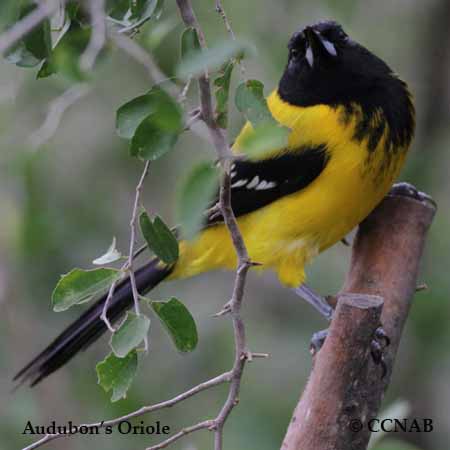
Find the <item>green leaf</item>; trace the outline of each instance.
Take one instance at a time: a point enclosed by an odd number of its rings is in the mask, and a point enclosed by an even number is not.
[[[275,124],[268,123],[260,125],[256,128],[243,136],[239,143],[239,150],[246,154],[251,158],[258,158],[269,153],[286,147],[288,143],[288,139],[290,131],[288,128]]]
[[[128,28],[131,30],[134,26],[138,27],[150,19],[159,19],[163,9],[164,4],[164,0],[107,0],[107,5],[106,10],[108,14],[116,23],[120,24],[124,28]]]
[[[116,117],[116,130],[118,135],[123,138],[131,139],[139,125],[148,115],[154,111],[150,95],[146,94],[135,98],[123,105],[117,110]]]
[[[182,113],[178,105],[173,98],[158,86],[154,86],[147,94],[138,97],[128,102],[118,109],[116,117],[116,126],[118,134],[122,137],[131,139],[130,152],[132,156],[139,157],[146,160],[156,160],[170,150],[176,142],[179,134],[182,130],[183,126]]]
[[[80,26],[79,22],[72,21],[69,28],[53,50],[50,57],[46,59],[37,76],[39,78],[44,78],[55,73],[60,73],[70,81],[75,82],[85,81],[88,76],[81,69],[79,63],[79,58],[83,53],[89,42],[90,38],[90,28]]]
[[[123,359],[127,354],[141,343],[147,335],[150,325],[150,319],[143,314],[137,315],[131,312],[128,312],[125,320],[120,327],[112,336],[110,341],[110,345],[115,355]]]
[[[50,23],[49,19],[46,19],[28,33],[22,40],[18,41],[14,47],[4,56],[6,60],[20,67],[35,67],[41,61],[50,55],[52,46],[51,37]],[[25,4],[20,7],[18,19],[22,19],[31,13],[37,6],[34,4]]]
[[[57,71],[54,65],[50,64],[47,60],[45,60],[39,70],[36,76],[37,79],[44,78],[48,77],[57,72]]]
[[[154,116],[151,115],[146,118],[138,127],[132,139],[130,149],[130,155],[134,157],[138,157],[144,160],[149,160],[153,161],[158,159],[172,149],[178,138],[178,133],[163,131],[159,126],[155,124]]]
[[[64,311],[74,305],[86,302],[90,300],[95,296],[105,292],[114,281],[119,279],[121,275],[120,270],[103,268],[90,270],[86,270],[75,268],[68,273],[62,276],[58,282],[52,295],[52,300],[53,310],[56,312]]]
[[[185,57],[183,57],[177,68],[177,75],[181,78],[186,78],[198,75],[202,73],[206,70],[215,70],[219,68],[233,57],[238,57],[244,51],[250,50],[248,44],[235,40],[229,40],[207,49],[189,52]]]
[[[204,217],[203,215],[206,209],[210,204],[216,193],[219,185],[219,170],[210,163],[201,163],[193,168],[181,187],[177,203],[177,214],[178,220],[181,224],[183,235],[186,239],[192,239],[201,227]]]
[[[135,22],[147,20],[153,16],[157,19],[162,12],[163,4],[163,0],[137,0],[131,2],[131,13],[130,22]]]
[[[70,1],[68,2],[67,2],[65,7],[67,16],[71,20],[77,20],[78,18],[79,13],[80,9],[80,4],[76,1]]]
[[[162,322],[169,333],[177,349],[182,352],[190,352],[196,348],[198,341],[198,335],[196,325],[194,319],[185,305],[175,298],[171,298],[169,301],[163,302],[152,301],[151,306]]]
[[[164,0],[157,0],[156,2],[156,6],[152,14],[153,18],[157,20],[159,20],[162,14],[164,7]]]
[[[138,361],[136,350],[133,350],[123,358],[119,358],[112,353],[111,353],[101,362],[96,365],[96,370],[98,378],[98,384],[100,384],[106,392],[113,391],[112,394],[111,401],[114,402],[126,397],[126,394],[131,385],[136,373]]]
[[[190,27],[186,28],[182,35],[181,40],[181,58],[188,58],[192,54],[201,50],[197,32],[194,28]]]
[[[216,121],[220,127],[226,129],[228,120],[228,105],[231,76],[233,70],[234,64],[231,60],[222,67],[222,68],[218,77],[214,80],[216,103]]]
[[[238,110],[245,115],[245,116],[252,124],[255,127],[262,123],[276,123],[269,110],[267,104],[263,91],[264,87],[263,83],[257,80],[248,80],[240,84],[236,90],[235,97],[235,103]]]
[[[106,0],[106,11],[109,17],[120,21],[124,19],[125,16],[130,15],[130,0]]]
[[[33,56],[39,60],[43,60],[50,55],[52,47],[51,38],[51,31],[49,19],[46,19],[25,36],[23,40],[26,48]],[[38,6],[32,4],[26,6],[21,13],[20,17],[23,18],[33,11]]]
[[[148,7],[152,5],[154,6],[157,2],[154,0],[132,0],[129,2],[130,6],[131,14],[131,19],[138,19],[143,15],[144,15]]]
[[[153,223],[146,212],[142,211],[139,217],[139,222],[142,234],[149,247],[161,260],[167,264],[173,264],[178,260],[179,254],[179,249],[178,242],[171,231],[158,215],[154,220]]]
[[[169,132],[180,133],[183,128],[183,118],[181,109],[177,103],[168,93],[163,90],[160,86],[156,85],[146,94],[149,96],[154,108],[153,113],[153,123],[163,130]]]
[[[98,265],[105,265],[112,262],[119,260],[122,256],[120,252],[117,250],[116,245],[116,239],[117,238],[113,237],[113,240],[110,246],[105,254],[93,260],[93,264]]]

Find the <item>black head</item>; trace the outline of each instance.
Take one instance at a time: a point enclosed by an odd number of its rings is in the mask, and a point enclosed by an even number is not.
[[[398,144],[405,144],[412,135],[414,126],[414,111],[406,85],[397,77],[386,63],[347,35],[339,24],[333,21],[324,21],[304,28],[293,35],[288,44],[289,52],[288,62],[280,82],[278,91],[281,98],[292,105],[305,106],[324,104],[336,107],[342,105],[346,106],[347,111],[351,111],[353,104],[361,105],[366,121],[370,119],[371,113],[380,108],[384,111],[388,124],[399,135]]]
[[[304,28],[294,34],[288,44],[289,52],[289,60],[279,86],[281,96],[291,103],[306,106],[322,103],[334,105],[357,101],[361,96],[365,97],[388,80],[395,78],[390,68],[380,59],[348,36],[339,24],[333,21],[325,21]]]

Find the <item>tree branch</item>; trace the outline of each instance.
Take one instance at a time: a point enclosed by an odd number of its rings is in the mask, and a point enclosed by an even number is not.
[[[149,447],[145,450],[159,450],[167,447],[181,438],[196,431],[203,429],[212,429],[215,425],[214,420],[205,420],[207,421],[200,422],[192,426],[184,428],[166,440],[154,446]]]
[[[46,19],[52,16],[57,11],[62,0],[47,0],[47,1],[39,3],[39,5],[29,14],[17,22],[10,28],[0,35],[0,55],[3,54],[21,39]]]
[[[282,450],[315,450],[319,449],[348,450],[365,450],[369,442],[370,431],[367,425],[370,420],[377,417],[382,400],[389,383],[402,332],[416,288],[417,274],[427,232],[435,212],[435,205],[425,196],[412,198],[404,195],[389,195],[382,202],[360,226],[354,242],[351,265],[346,281],[339,295],[329,334],[322,349],[316,355],[311,376],[296,408],[282,445]],[[377,324],[379,315],[379,305],[366,309],[371,295],[385,299],[380,321],[391,342],[384,352],[387,372],[383,379],[380,367],[375,366],[368,352],[370,341]]]
[[[211,91],[209,83],[209,77],[207,71],[198,77],[198,81],[200,96],[200,102],[203,120],[207,125],[213,145],[217,152],[220,160],[229,159],[232,155],[228,146],[225,133],[217,124],[214,118],[214,113],[212,103]],[[177,0],[177,4],[182,18],[186,26],[194,28],[196,30],[202,50],[207,48],[204,34],[198,22],[192,7],[190,0]],[[224,167],[225,172],[229,174],[229,164],[228,167]]]
[[[228,146],[226,134],[216,123],[214,116],[208,73],[205,72],[198,77],[201,111],[201,117],[207,126],[214,146],[219,158],[223,172],[221,181],[219,206],[236,251],[238,265],[235,282],[231,299],[223,311],[230,312],[233,325],[235,344],[235,357],[233,367],[231,371],[231,381],[228,396],[221,410],[210,428],[215,430],[215,450],[222,450],[223,434],[224,425],[233,408],[237,405],[242,375],[248,356],[246,347],[245,328],[240,312],[243,299],[246,276],[251,264],[244,242],[231,206],[230,170],[231,160],[231,153]],[[193,27],[197,32],[201,47],[205,50],[206,44],[205,37],[192,8],[190,0],[176,0],[182,19],[187,27]],[[176,435],[178,439],[184,435],[181,431]],[[193,431],[204,427],[197,428],[194,424]]]
[[[29,138],[31,147],[36,150],[48,141],[56,132],[60,124],[65,111],[85,96],[92,89],[85,82],[72,86],[52,101],[49,105],[47,116],[41,126],[31,134]]]
[[[114,30],[110,30],[108,34],[110,38],[116,45],[119,48],[135,60],[146,69],[150,78],[156,83],[160,83],[164,82],[164,88],[168,93],[174,97],[178,96],[180,92],[179,88],[164,74],[148,52],[131,38]]]
[[[123,416],[114,419],[87,424],[79,425],[79,427],[84,427],[91,428],[95,427],[104,428],[108,426],[115,426],[124,421],[150,413],[159,410],[172,407],[178,403],[187,399],[203,391],[224,383],[229,382],[231,378],[231,372],[226,372],[214,378],[200,384],[171,399],[152,405],[142,407],[139,409]],[[42,446],[51,441],[65,437],[73,436],[73,434],[65,434],[59,433],[57,434],[48,434],[39,440],[29,446],[24,448],[23,450],[33,450]]]
[[[124,272],[128,272],[130,280],[136,315],[140,315],[140,300],[135,278],[133,267],[133,262],[136,257],[146,246],[141,247],[136,253],[134,249],[136,241],[136,225],[138,210],[140,203],[140,197],[145,178],[147,177],[151,161],[146,161],[142,174],[136,187],[132,213],[130,223],[130,231],[129,252],[127,260],[121,269]],[[114,333],[116,331],[109,320],[107,316],[108,309],[119,280],[114,280],[110,286],[107,297],[103,306],[102,313],[100,317],[104,322],[108,328],[110,332]],[[148,348],[148,339],[146,335],[144,341],[146,352]]]
[[[178,99],[179,102],[182,103],[187,92],[184,91],[189,87],[188,83],[182,91],[173,81],[164,74],[152,57],[145,49],[128,36],[113,30],[108,31],[109,38],[116,44],[116,46],[138,63],[144,67],[152,81],[156,83],[162,83],[161,86],[167,93]],[[186,126],[188,128],[201,138],[210,142],[210,134],[202,127],[193,122],[192,123],[188,122]]]
[[[104,46],[106,41],[106,23],[105,4],[105,0],[90,0],[88,3],[88,8],[90,16],[91,28],[92,28],[91,37],[85,50],[80,59],[80,66],[83,71],[91,71],[97,59],[97,58]]]
[[[223,7],[222,2],[221,0],[216,0],[215,4],[216,10],[221,17],[224,23],[226,29],[232,40],[236,40],[236,37],[229,20]],[[238,63],[240,68],[242,78],[246,79],[246,71],[241,59],[238,59]]]
[[[138,210],[140,203],[140,196],[145,179],[148,173],[151,161],[146,161],[143,171],[138,184],[136,187],[136,191],[133,208],[132,215],[130,222],[130,234],[129,253],[127,265],[132,291],[136,315],[140,316],[140,300],[135,278],[133,267],[134,247],[136,240],[136,225]],[[146,352],[148,349],[148,339],[146,334],[144,341]]]

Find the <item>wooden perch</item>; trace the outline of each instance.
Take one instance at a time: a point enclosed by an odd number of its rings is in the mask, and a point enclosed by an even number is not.
[[[327,338],[322,348],[316,356],[310,378],[295,410],[282,445],[281,450],[366,450],[370,437],[370,431],[367,425],[372,418],[376,418],[385,392],[389,383],[402,332],[416,288],[418,270],[427,231],[433,219],[436,208],[432,201],[419,193],[415,195],[401,190],[387,197],[360,226],[354,242],[350,270],[344,285],[337,297],[337,305]],[[370,343],[379,324],[381,314],[381,323],[391,342],[384,352],[387,369],[386,375],[382,378],[382,368],[374,363],[370,355]]]

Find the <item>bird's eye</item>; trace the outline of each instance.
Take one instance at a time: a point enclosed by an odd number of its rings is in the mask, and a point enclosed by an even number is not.
[[[338,34],[338,38],[340,42],[341,41],[343,42],[347,40],[348,40],[348,35],[342,30],[340,30]]]
[[[291,58],[295,58],[298,57],[299,54],[299,50],[295,48],[292,48],[290,51],[290,56]]]

